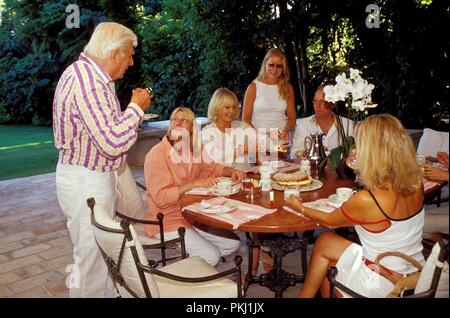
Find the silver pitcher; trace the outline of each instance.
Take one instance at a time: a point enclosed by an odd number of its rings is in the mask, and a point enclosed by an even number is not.
[[[309,135],[311,136],[306,137],[304,142],[306,153],[308,153],[308,159],[315,161],[317,163],[322,160],[325,156],[325,153],[322,141],[324,134],[320,134],[317,132],[314,134]]]

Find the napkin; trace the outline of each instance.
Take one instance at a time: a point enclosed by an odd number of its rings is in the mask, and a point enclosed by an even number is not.
[[[202,200],[202,202],[198,202],[190,205],[183,208],[183,211],[187,210],[203,214],[202,212],[205,204],[214,205],[221,205],[227,203],[237,206],[237,209],[231,212],[219,214],[207,214],[209,217],[217,219],[232,225],[233,229],[237,229],[241,224],[254,220],[276,211],[276,209],[269,209],[256,205],[245,203],[240,201],[222,197],[217,198],[213,198],[208,200]]]
[[[189,195],[203,195],[205,196],[210,195],[210,189],[205,187],[195,187],[193,188],[184,194]]]
[[[427,179],[424,178],[423,181],[424,188],[424,192],[426,192],[431,189],[440,184],[441,183],[431,181]]]

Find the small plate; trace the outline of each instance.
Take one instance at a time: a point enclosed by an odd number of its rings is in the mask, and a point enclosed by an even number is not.
[[[211,192],[212,195],[221,196],[227,196],[235,194],[239,192],[241,187],[239,186],[233,186],[232,189],[233,190],[229,193],[223,193],[216,190],[218,189],[212,189]]]
[[[210,207],[201,209],[200,211],[201,213],[210,214],[219,214],[231,212],[237,209],[237,205],[232,204],[228,203],[226,203],[222,205],[214,205]]]
[[[347,201],[349,199],[345,199],[343,200],[338,198],[336,194],[333,194],[328,197],[331,201],[332,201],[336,203],[342,203]]]
[[[311,184],[299,187],[301,193],[302,192],[306,192],[313,191],[319,189],[323,187],[323,183],[321,181],[313,179],[311,183]],[[272,188],[276,190],[283,191],[289,188],[292,188],[292,186],[283,186],[274,181],[272,183]]]
[[[157,114],[144,114],[144,121],[150,120],[156,118],[160,116]]]

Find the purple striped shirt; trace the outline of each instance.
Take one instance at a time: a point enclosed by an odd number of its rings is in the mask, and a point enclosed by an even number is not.
[[[114,82],[102,67],[82,53],[79,60],[70,65],[61,76],[56,89],[53,102],[53,128],[55,143],[55,147],[59,149],[59,163],[82,166],[95,171],[112,171],[121,166],[126,160],[127,152],[137,139],[137,129],[143,119],[143,111],[135,103],[130,103],[125,111],[121,112],[119,103],[114,91]]]

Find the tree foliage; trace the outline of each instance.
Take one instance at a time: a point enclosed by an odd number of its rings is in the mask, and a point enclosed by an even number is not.
[[[450,13],[448,1],[442,0],[423,1],[415,0],[375,0],[371,2],[380,6],[380,28],[367,28],[366,23],[366,3],[358,0],[214,0],[149,0],[133,1],[89,0],[77,1],[81,11],[81,26],[78,30],[65,28],[65,8],[71,0],[50,1],[5,0],[0,29],[0,123],[22,123],[49,124],[51,120],[51,106],[54,89],[60,75],[67,65],[76,60],[97,23],[106,20],[122,23],[136,31],[139,41],[135,56],[135,64],[116,87],[122,104],[126,106],[133,88],[137,86],[152,86],[155,92],[154,111],[166,119],[173,108],[183,105],[191,107],[199,115],[205,115],[209,100],[214,90],[224,85],[236,92],[241,101],[248,84],[256,77],[264,54],[270,47],[277,46],[286,52],[291,71],[299,117],[312,113],[311,99],[315,88],[323,82],[333,80],[336,74],[352,67],[362,70],[365,77],[376,86],[373,98],[380,106],[377,110],[394,114],[409,128],[429,127],[442,130],[448,130],[448,123],[443,123],[440,119],[448,119],[449,79],[447,74],[449,38],[444,36]],[[442,35],[439,41],[435,41],[437,35]]]

